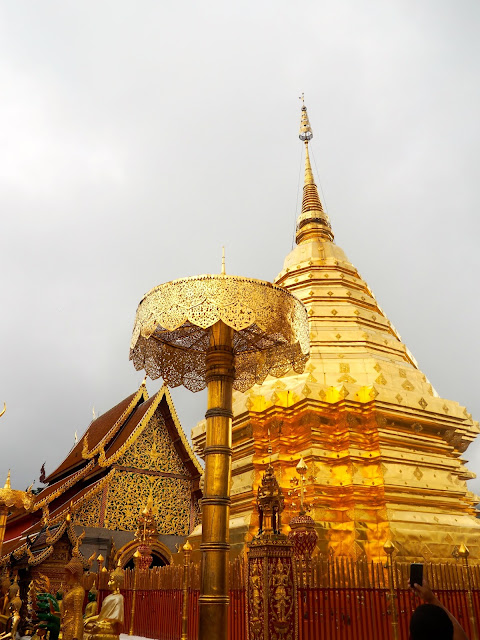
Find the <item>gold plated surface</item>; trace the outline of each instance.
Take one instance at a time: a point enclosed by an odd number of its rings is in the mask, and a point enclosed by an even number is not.
[[[205,355],[209,345],[209,328],[220,320],[236,331],[233,345],[236,373],[234,388],[244,391],[256,383],[261,383],[268,374],[279,377],[291,369],[301,372],[309,350],[309,344],[305,309],[296,298],[279,287],[263,281],[220,274],[180,279],[152,289],[139,304],[131,344],[130,357],[136,369],[144,369],[152,379],[162,377],[170,387],[183,385],[194,392],[206,387],[206,375]]]
[[[390,538],[395,544],[398,558],[408,561],[450,560],[451,546],[462,540],[468,545],[473,559],[480,560],[480,520],[475,517],[474,504],[479,500],[468,489],[466,481],[475,476],[467,468],[464,452],[479,432],[479,426],[467,410],[454,401],[440,397],[377,302],[371,290],[340,247],[327,237],[324,223],[313,215],[297,232],[297,244],[287,257],[276,281],[300,299],[307,307],[311,350],[304,374],[288,373],[279,379],[267,378],[264,383],[234,397],[231,527],[231,541],[238,553],[257,530],[258,520],[253,508],[255,492],[268,462],[268,428],[275,453],[272,464],[283,488],[287,488],[295,473],[292,467],[302,456],[315,478],[305,489],[319,538],[318,545],[320,552],[371,560],[385,559],[384,542]],[[191,432],[195,450],[201,455],[205,439],[205,423],[201,423]],[[285,522],[295,515],[291,499],[286,499]]]

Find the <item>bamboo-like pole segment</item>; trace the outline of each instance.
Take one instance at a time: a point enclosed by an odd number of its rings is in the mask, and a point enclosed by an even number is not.
[[[228,632],[228,606],[229,602],[228,571],[229,549],[228,532],[229,520],[232,443],[232,396],[234,376],[233,330],[220,320],[210,329],[210,346],[206,355],[206,378],[208,390],[206,421],[205,474],[204,496],[202,500],[202,568],[201,589],[199,601],[199,640],[227,640]]]
[[[467,589],[468,607],[469,611],[470,623],[473,636],[473,640],[479,640],[475,610],[473,599],[470,569],[468,562],[469,550],[463,543],[459,548],[458,553],[462,558],[463,562],[465,578]]]
[[[192,548],[188,540],[183,546],[184,557],[183,574],[183,593],[182,616],[182,627],[181,640],[188,640],[188,609],[189,587],[190,556],[191,554]]]
[[[138,571],[139,573],[138,562],[141,556],[140,551],[139,553],[138,548],[133,557],[134,561],[134,581],[132,597],[131,612],[130,626],[129,631],[129,635],[132,636],[134,632],[134,623],[136,603],[136,596],[138,580]]]
[[[390,599],[391,623],[393,638],[395,640],[399,640],[399,628],[396,595],[394,577],[393,554],[395,550],[395,547],[392,542],[388,541],[384,544],[384,549],[387,554],[388,558],[389,585]]]

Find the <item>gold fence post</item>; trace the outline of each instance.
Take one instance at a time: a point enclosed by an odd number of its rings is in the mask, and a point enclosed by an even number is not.
[[[458,555],[462,558],[463,562],[464,572],[466,576],[467,592],[470,622],[473,635],[473,640],[479,640],[476,617],[473,598],[470,569],[468,562],[469,550],[464,544],[461,544],[458,549]]]
[[[190,554],[191,556],[192,547],[187,539],[187,541],[183,546],[184,557],[183,574],[183,594],[182,617],[182,627],[181,640],[188,640],[188,606],[189,584]]]
[[[129,634],[131,636],[133,635],[136,600],[136,596],[138,575],[138,561],[141,555],[138,549],[137,549],[133,556],[134,562],[134,582],[132,598],[131,612],[131,616]]]
[[[392,631],[394,640],[399,640],[398,614],[397,607],[394,577],[393,554],[395,550],[395,546],[391,541],[387,541],[383,548],[387,555],[387,566],[389,574],[389,589],[391,620]]]

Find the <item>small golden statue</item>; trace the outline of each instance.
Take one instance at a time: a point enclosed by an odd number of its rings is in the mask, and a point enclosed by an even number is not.
[[[85,608],[84,616],[84,620],[87,620],[92,617],[96,615],[98,610],[97,597],[98,593],[94,583],[88,593],[88,602]]]
[[[8,619],[6,627],[6,631],[0,635],[0,640],[16,640],[18,626],[21,618],[20,617],[19,609],[17,609],[17,605],[12,601],[9,606],[10,616]]]
[[[65,570],[68,589],[62,601],[62,614],[61,627],[63,634],[63,640],[83,640],[83,604],[85,596],[85,590],[82,583],[83,571],[83,564],[78,555],[73,555],[69,563],[66,565]]]
[[[20,588],[17,582],[17,577],[15,577],[14,583],[10,585],[8,589],[8,593],[4,596],[3,611],[2,615],[0,615],[0,629],[6,630],[8,623],[12,615],[12,605],[19,613],[22,606],[22,601],[19,596],[19,592]]]
[[[112,593],[105,598],[102,604],[100,614],[85,620],[85,640],[119,640],[119,635],[122,629],[124,618],[124,598],[120,591],[120,586],[124,580],[124,571],[120,566],[111,572],[108,585]]]
[[[0,585],[1,600],[0,605],[0,614],[3,615],[8,613],[9,596],[8,596],[11,584],[9,576],[5,575],[2,579]]]

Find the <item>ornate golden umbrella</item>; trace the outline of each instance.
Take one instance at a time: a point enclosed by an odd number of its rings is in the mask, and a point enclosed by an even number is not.
[[[282,376],[292,367],[297,373],[302,373],[309,351],[307,311],[299,300],[282,288],[263,281],[223,274],[206,275],[176,280],[153,288],[139,304],[131,343],[130,358],[137,370],[144,369],[153,380],[161,376],[171,387],[182,385],[195,392],[208,386],[204,497],[202,501],[202,580],[200,600],[200,640],[227,638],[228,574],[228,536],[232,443],[232,389],[245,391],[256,383],[261,384],[267,375]]]
[[[10,477],[10,472],[9,470],[4,487],[0,489],[0,558],[2,554],[2,549],[6,526],[7,518],[9,514],[17,514],[29,511],[33,507],[34,499],[34,495],[29,491],[14,490],[11,488]]]

